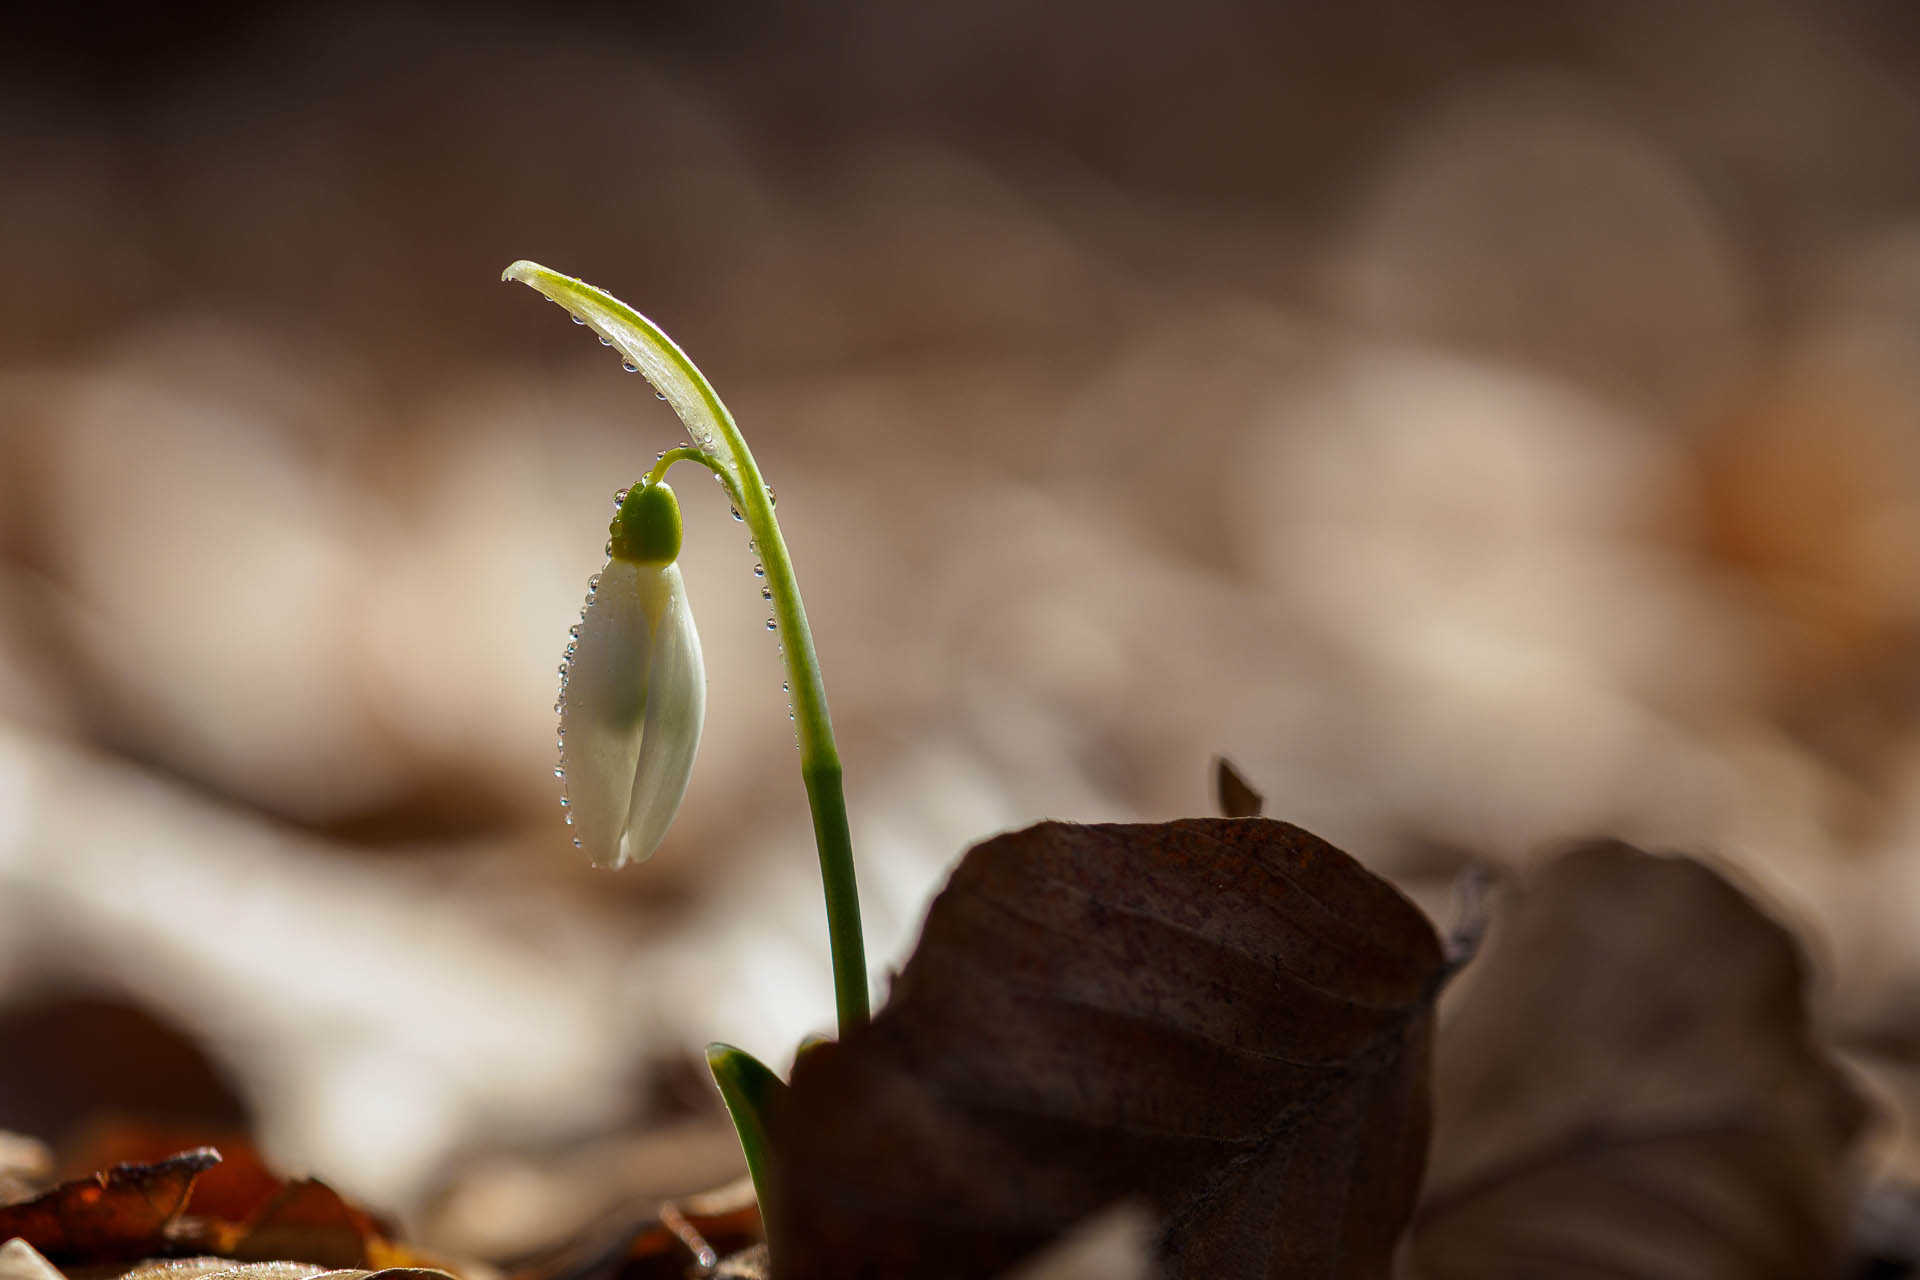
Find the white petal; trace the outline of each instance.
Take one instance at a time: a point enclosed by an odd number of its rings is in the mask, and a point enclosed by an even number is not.
[[[657,849],[682,800],[691,774],[704,720],[706,685],[701,648],[678,566],[669,565],[658,571],[666,585],[666,600],[654,628],[647,706],[638,763],[632,781],[626,828],[619,850],[619,862],[645,860]]]
[[[618,866],[645,725],[655,620],[661,616],[670,593],[659,569],[617,560],[607,563],[584,614],[565,678],[560,726],[565,793],[576,839],[598,866]]]

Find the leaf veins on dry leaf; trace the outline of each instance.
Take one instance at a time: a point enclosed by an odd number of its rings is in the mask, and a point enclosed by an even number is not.
[[[1424,916],[1392,887],[1310,833],[1261,818],[1130,826],[1040,825],[975,847],[932,907],[919,945],[882,1013],[866,1031],[803,1056],[772,1128],[781,1190],[768,1215],[780,1278],[990,1276],[1120,1198],[1140,1198],[1165,1222],[1161,1248],[1172,1276],[1383,1275],[1419,1184],[1425,1146],[1432,995],[1444,967],[1440,945]]]
[[[777,1277],[992,1277],[1100,1209],[1125,1200],[1151,1211],[1162,1273],[1171,1277],[1382,1277],[1394,1271],[1428,1280],[1474,1277],[1797,1277],[1830,1273],[1841,1250],[1847,1164],[1861,1109],[1810,1031],[1803,961],[1789,936],[1705,865],[1611,844],[1588,846],[1553,864],[1503,904],[1490,948],[1467,968],[1471,985],[1440,1039],[1435,1150],[1423,1193],[1434,1000],[1447,967],[1430,925],[1398,892],[1319,839],[1282,823],[1250,818],[1138,826],[1042,825],[976,846],[932,907],[920,945],[871,1028],[803,1055],[772,1125],[780,1187],[768,1215]]]

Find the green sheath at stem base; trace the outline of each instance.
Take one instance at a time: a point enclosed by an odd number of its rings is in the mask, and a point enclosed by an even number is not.
[[[767,1111],[777,1098],[785,1094],[787,1087],[774,1072],[745,1051],[722,1043],[709,1044],[706,1051],[708,1065],[736,1131],[762,1213],[762,1224],[770,1240],[774,1234],[769,1217],[773,1210],[770,1195],[772,1184],[771,1149],[766,1120]]]

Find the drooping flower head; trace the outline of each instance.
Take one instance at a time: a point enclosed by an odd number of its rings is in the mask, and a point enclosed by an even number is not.
[[[586,602],[562,666],[559,698],[562,798],[577,846],[585,849],[597,865],[610,868],[649,858],[663,838],[688,785],[704,719],[706,685],[702,656],[677,559],[681,543],[681,518],[671,487],[657,482],[635,486],[625,495],[610,527],[609,562],[590,582]]]

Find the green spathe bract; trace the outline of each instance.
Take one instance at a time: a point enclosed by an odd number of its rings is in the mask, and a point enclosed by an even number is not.
[[[531,262],[520,260],[503,272],[503,279],[523,282],[557,303],[590,328],[646,378],[673,409],[692,436],[693,447],[668,451],[643,483],[642,495],[657,486],[675,461],[694,460],[717,474],[749,531],[770,593],[792,700],[804,784],[810,809],[825,894],[839,1025],[843,1035],[869,1021],[870,1004],[851,843],[842,786],[842,774],[816,654],[789,553],[776,520],[771,494],[731,415],[701,372],[656,325],[604,291]],[[753,1157],[764,1149],[758,1108],[768,1089],[742,1087],[747,1079],[765,1084],[753,1068],[778,1081],[741,1051],[728,1049],[720,1055],[728,1070],[717,1073],[766,1205],[764,1162]],[[635,540],[624,549],[656,554],[666,541],[656,513],[636,507],[632,529],[625,530],[626,508],[637,495],[630,494],[613,528],[617,550],[629,531]]]
[[[662,481],[656,481],[635,486],[629,490],[609,528],[611,558],[643,564],[666,565],[677,559],[682,541],[682,525],[679,507],[672,489]]]
[[[769,1107],[786,1092],[787,1086],[777,1075],[751,1055],[733,1046],[715,1042],[706,1048],[707,1063],[733,1123],[762,1208],[763,1224],[769,1237],[775,1234],[765,1217],[774,1202],[767,1193],[771,1178],[771,1145],[764,1120]]]

